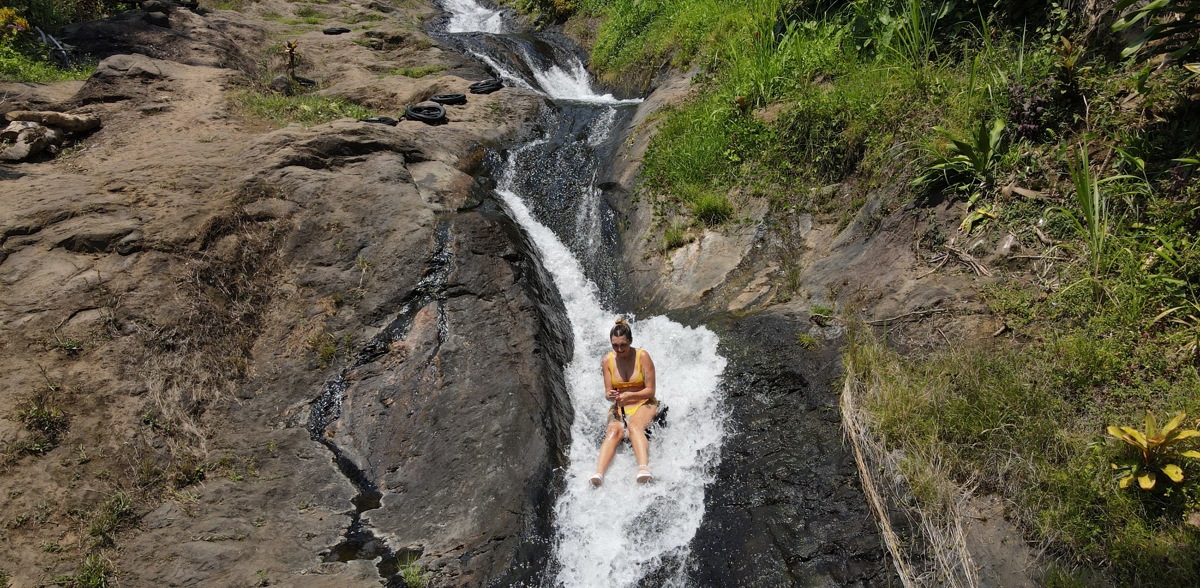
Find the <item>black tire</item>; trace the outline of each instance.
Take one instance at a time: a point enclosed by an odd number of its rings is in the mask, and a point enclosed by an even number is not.
[[[430,101],[445,105],[458,105],[465,104],[467,101],[465,94],[457,93],[453,93],[449,94],[438,94],[430,97]]]
[[[377,116],[373,117],[359,119],[360,122],[383,124],[391,126],[398,124],[398,120],[385,116]]]
[[[440,124],[445,122],[445,110],[443,106],[439,104],[434,104],[430,105],[414,105],[406,107],[405,117],[409,120],[419,121],[432,125]]]
[[[498,77],[473,83],[469,87],[470,92],[476,94],[488,94],[503,88],[503,83]]]
[[[352,31],[348,28],[342,27],[330,27],[323,30],[323,33],[327,35],[338,35],[348,33]]]

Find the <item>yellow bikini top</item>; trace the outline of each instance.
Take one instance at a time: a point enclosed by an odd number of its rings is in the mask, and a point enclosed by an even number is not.
[[[635,364],[633,372],[633,379],[626,381],[621,380],[620,374],[616,364],[616,353],[609,352],[610,368],[610,372],[614,388],[644,387],[645,383],[644,375],[640,363],[640,359],[643,350],[638,349],[635,356]]]

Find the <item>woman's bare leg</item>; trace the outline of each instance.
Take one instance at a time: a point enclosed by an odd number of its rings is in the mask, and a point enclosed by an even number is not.
[[[596,472],[602,475],[606,472],[609,466],[617,448],[624,435],[623,427],[621,422],[614,420],[610,420],[600,450]]]
[[[633,416],[629,418],[629,438],[639,466],[648,466],[649,460],[649,442],[646,436],[645,431],[651,424],[657,413],[657,405],[646,404],[637,410]]]

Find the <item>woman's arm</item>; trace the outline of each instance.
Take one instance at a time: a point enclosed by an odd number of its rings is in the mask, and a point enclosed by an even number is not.
[[[615,388],[612,383],[612,376],[609,370],[608,354],[606,354],[602,357],[601,364],[604,383],[605,396],[607,400],[613,401],[617,400],[617,394]]]

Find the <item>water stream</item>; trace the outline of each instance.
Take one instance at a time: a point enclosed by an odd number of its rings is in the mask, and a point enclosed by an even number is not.
[[[442,6],[449,14],[445,39],[480,60],[508,84],[539,92],[548,98],[540,126],[545,134],[502,155],[497,167],[496,194],[510,216],[528,233],[562,297],[573,333],[575,354],[565,372],[575,415],[565,485],[555,507],[554,557],[545,570],[543,584],[553,586],[639,586],[650,576],[658,586],[687,586],[684,568],[690,544],[703,519],[705,486],[713,481],[726,431],[720,384],[726,361],[718,354],[718,337],[705,327],[687,327],[664,317],[633,317],[634,345],[648,350],[657,366],[657,395],[669,408],[669,426],[658,430],[652,443],[651,465],[657,479],[650,485],[635,484],[636,463],[627,445],[619,451],[602,487],[594,490],[586,481],[594,469],[608,404],[603,398],[599,361],[609,349],[607,333],[618,313],[613,301],[622,276],[615,248],[614,213],[608,208],[596,183],[605,180],[606,162],[615,149],[615,131],[623,127],[639,100],[623,100],[595,90],[575,49],[561,40],[511,30],[502,15],[470,0],[442,0]]]

